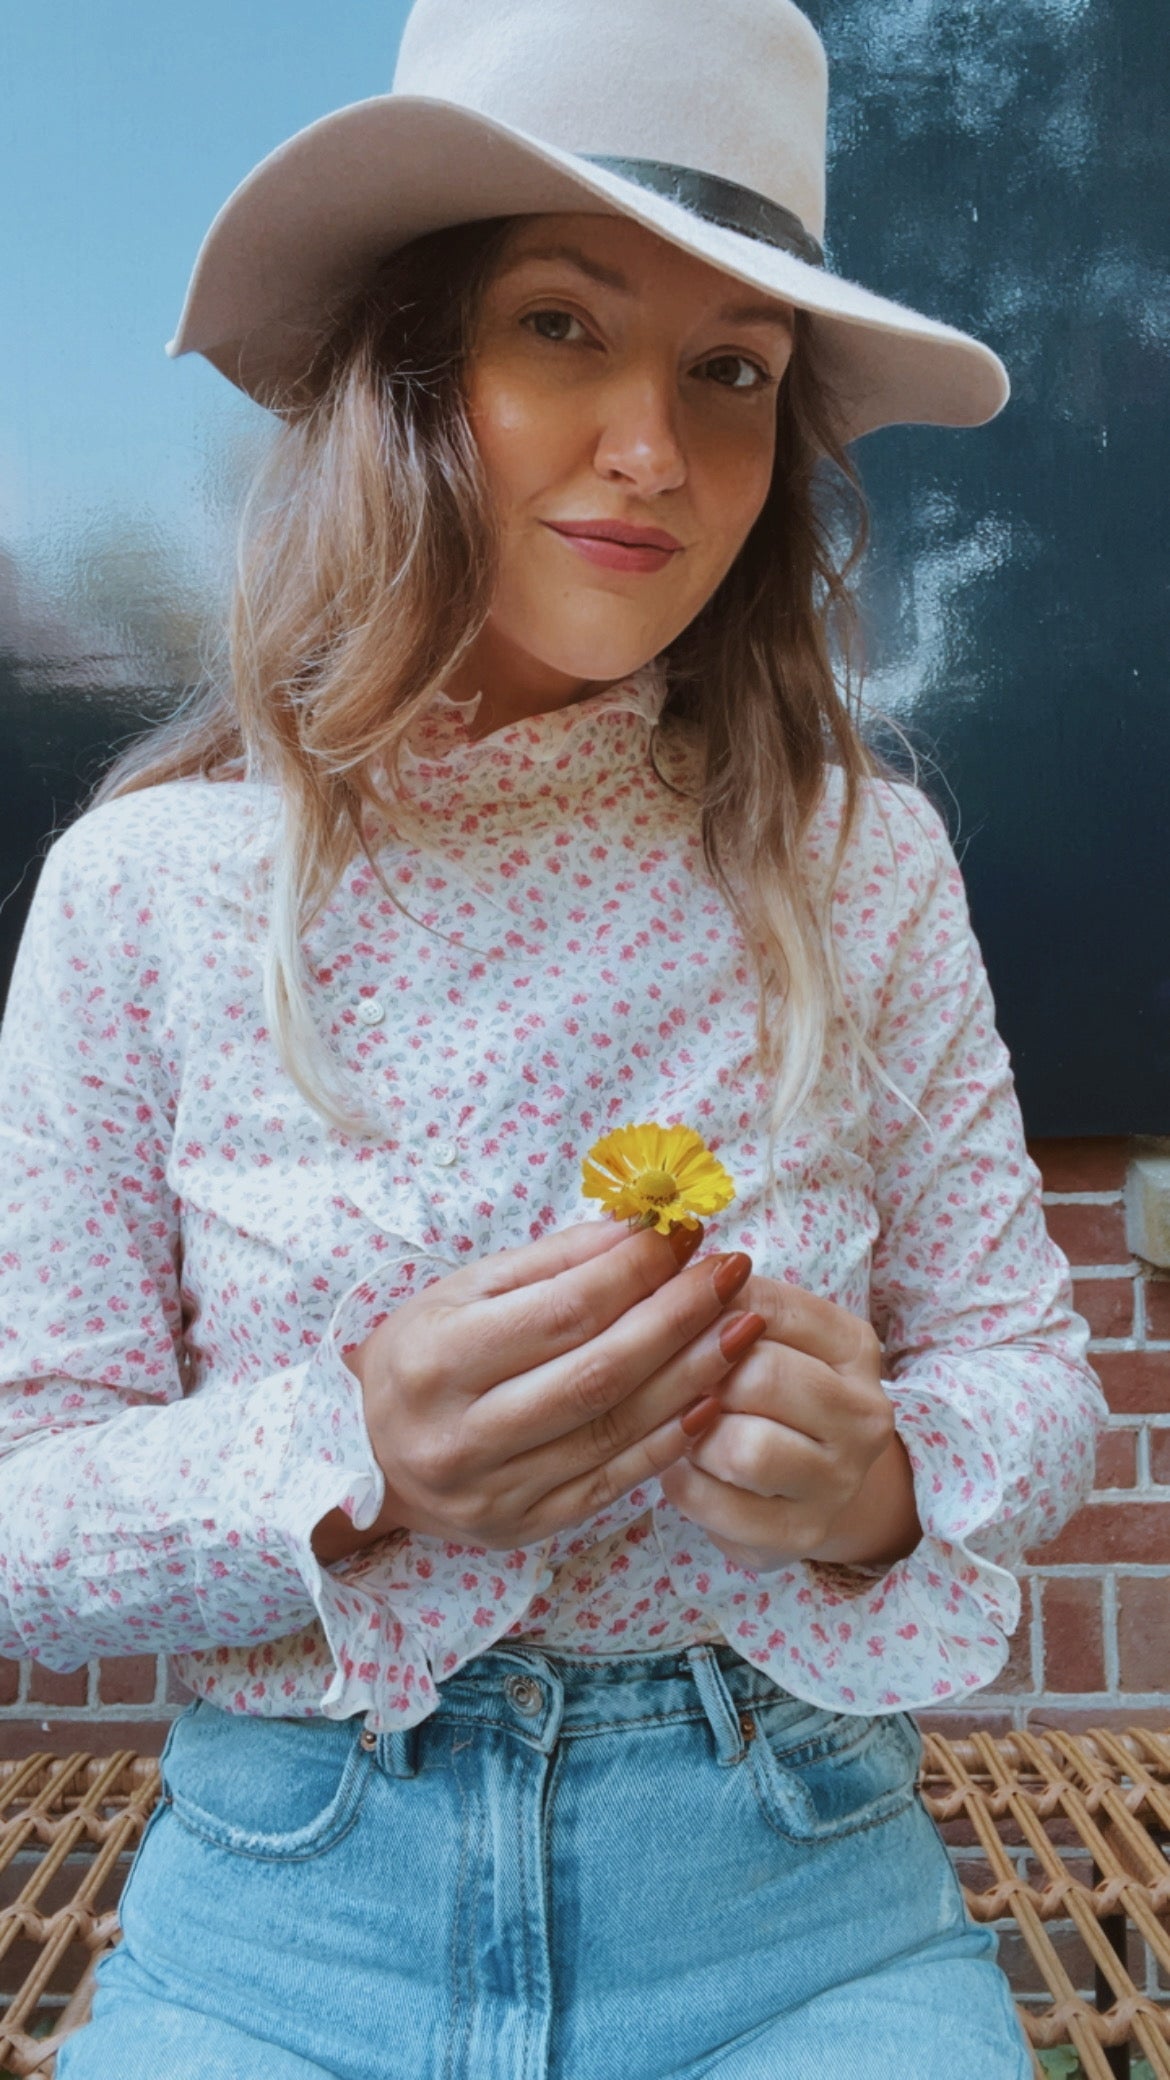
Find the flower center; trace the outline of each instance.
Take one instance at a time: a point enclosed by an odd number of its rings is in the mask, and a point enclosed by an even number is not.
[[[667,1205],[678,1196],[677,1180],[667,1171],[650,1169],[639,1173],[634,1186],[640,1195],[656,1205]]]

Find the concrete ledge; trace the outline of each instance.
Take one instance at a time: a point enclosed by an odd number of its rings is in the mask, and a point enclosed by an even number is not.
[[[1139,1154],[1128,1166],[1124,1191],[1127,1241],[1133,1254],[1148,1264],[1170,1270],[1170,1153]]]

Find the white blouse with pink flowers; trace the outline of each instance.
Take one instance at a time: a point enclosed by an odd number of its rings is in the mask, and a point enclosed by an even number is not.
[[[405,1728],[435,1711],[441,1682],[495,1640],[520,1638],[562,1654],[624,1656],[721,1638],[803,1700],[856,1715],[919,1707],[980,1688],[1001,1670],[1021,1606],[1013,1565],[1057,1531],[1090,1490],[1095,1432],[1105,1413],[1061,1253],[1050,1240],[958,868],[937,814],[908,784],[869,782],[832,908],[850,1008],[900,1095],[872,1075],[864,1105],[852,1094],[845,1027],[832,1031],[816,1103],[778,1142],[773,1183],[764,1162],[767,1091],[756,1059],[754,977],[736,922],[704,867],[694,792],[660,777],[673,732],[652,733],[664,692],[654,668],[568,708],[472,740],[465,706],[441,694],[413,732],[404,767],[415,827],[377,853],[403,914],[358,854],[304,940],[316,1018],[341,1072],[383,1130],[364,1143],[325,1124],[282,1069],[265,1021],[262,988],[265,870],[279,836],[279,795],[270,783],[174,781],[83,814],[50,848],[20,947],[0,1038],[0,1651],[68,1671],[93,1657],[167,1650],[190,1689],[233,1712],[366,1718],[371,1729]],[[644,1119],[694,1125],[731,1173],[738,1196],[708,1227],[704,1250],[746,1249],[757,1272],[798,1284],[872,1320],[884,1344],[886,1389],[913,1466],[922,1542],[890,1569],[852,1570],[798,1560],[762,1574],[735,1565],[649,1481],[578,1527],[510,1552],[401,1532],[329,1567],[313,1556],[311,1531],[337,1505],[367,1529],[384,1497],[356,1380],[342,1359],[389,1310],[457,1265],[587,1217],[580,1158],[604,1131]],[[840,790],[831,785],[806,840],[809,877],[828,869]]]

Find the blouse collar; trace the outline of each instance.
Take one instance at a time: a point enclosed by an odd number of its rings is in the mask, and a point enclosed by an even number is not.
[[[414,806],[450,811],[453,800],[555,797],[611,781],[646,765],[650,733],[659,718],[667,692],[664,670],[656,659],[631,676],[562,708],[541,712],[476,739],[469,732],[481,695],[460,701],[440,690],[414,725],[399,751],[402,786]]]

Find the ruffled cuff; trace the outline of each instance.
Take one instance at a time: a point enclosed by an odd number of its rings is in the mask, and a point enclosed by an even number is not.
[[[860,1715],[928,1707],[983,1687],[999,1674],[1009,1656],[1008,1637],[1020,1620],[1020,1590],[1014,1575],[973,1552],[964,1541],[993,1519],[1003,1500],[999,1465],[956,1406],[918,1383],[885,1383],[910,1458],[923,1537],[912,1553],[888,1569],[842,1568],[804,1560],[764,1574],[737,1565],[662,1496],[654,1507],[653,1522],[662,1560],[676,1594],[702,1609],[736,1650],[794,1695],[824,1708]]]
[[[311,1548],[311,1531],[327,1512],[340,1506],[360,1531],[373,1525],[384,1503],[385,1483],[368,1435],[361,1386],[342,1356],[366,1334],[371,1291],[363,1282],[342,1297],[308,1368],[282,1472],[278,1517],[322,1626],[334,1667],[320,1704],[324,1717],[343,1719],[362,1712],[371,1731],[405,1730],[437,1709],[439,1683],[505,1633],[553,1576],[544,1554],[549,1542],[504,1553],[405,1530],[324,1568]]]

